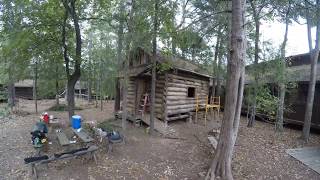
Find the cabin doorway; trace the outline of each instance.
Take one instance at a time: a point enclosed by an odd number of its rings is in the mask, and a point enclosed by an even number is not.
[[[135,107],[135,115],[138,116],[143,117],[141,118],[148,116],[150,112],[150,103],[151,83],[151,77],[147,76],[143,76],[136,79],[136,88]]]

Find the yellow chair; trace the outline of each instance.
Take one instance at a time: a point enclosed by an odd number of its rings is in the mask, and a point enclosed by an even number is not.
[[[211,97],[211,101],[209,103],[209,98],[207,95],[207,101],[205,107],[205,126],[206,124],[208,110],[210,110],[211,109],[213,113],[215,108],[216,109],[217,109],[218,114],[218,118],[219,116],[221,106],[220,105],[220,96],[216,97]]]

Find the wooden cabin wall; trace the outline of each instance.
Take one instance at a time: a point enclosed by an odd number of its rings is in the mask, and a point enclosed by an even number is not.
[[[284,118],[285,122],[291,122],[297,124],[301,124],[301,126],[304,122],[304,117],[307,99],[308,89],[308,83],[306,82],[298,82],[297,84],[297,88],[295,89],[289,89],[287,93],[286,92],[285,104],[290,110],[289,112],[285,112]],[[320,84],[318,81],[316,84],[315,91],[313,107],[312,118],[312,127],[316,128],[320,128],[320,110],[319,112],[320,104]]]
[[[128,82],[128,86],[127,103],[127,109],[129,114],[133,115],[135,112],[135,96],[136,98],[135,91],[135,79],[131,77],[130,77]]]
[[[15,92],[17,97],[19,98],[32,100],[33,98],[33,87],[15,87]]]
[[[195,107],[197,102],[196,98],[198,97],[201,104],[206,103],[209,92],[209,78],[199,76],[181,72],[179,73],[174,73],[172,72],[167,74],[166,96],[165,111],[166,117],[179,114],[186,113],[190,112],[195,110]],[[195,88],[195,97],[188,97],[187,95],[189,86]]]
[[[165,83],[166,75],[164,74],[157,74],[156,78],[157,78],[156,84],[155,99],[155,117],[157,117],[159,119],[164,120],[165,96]]]
[[[144,83],[148,83],[151,87],[151,82],[150,78],[136,77],[132,77],[129,79],[128,86],[128,97],[127,95],[128,103],[128,110],[129,114],[133,115],[137,115],[138,111],[140,107],[141,97],[144,93],[146,93],[147,89],[151,89]],[[163,118],[164,102],[165,104],[163,93],[164,93],[165,79],[165,75],[163,74],[157,74],[156,88],[155,95],[155,116],[159,119],[163,119]],[[149,98],[150,96],[150,92],[148,92],[149,94]]]

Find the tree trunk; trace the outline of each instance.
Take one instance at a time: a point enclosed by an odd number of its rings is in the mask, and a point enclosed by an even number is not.
[[[55,84],[56,96],[56,106],[60,105],[59,104],[59,75],[58,68],[58,64],[56,64],[56,70],[55,74],[56,74],[55,80]]]
[[[116,92],[114,108],[114,112],[116,112],[120,110],[120,83],[119,76],[120,78],[120,73],[122,58],[123,40],[124,21],[125,20],[123,16],[124,11],[125,11],[124,1],[122,0],[121,0],[120,5],[120,11],[119,9],[120,14],[119,25],[118,29],[118,33],[117,58],[117,62],[118,76],[115,83],[116,83],[115,88],[116,86]]]
[[[286,25],[284,39],[282,44],[281,47],[281,60],[282,62],[280,63],[281,67],[281,74],[280,81],[278,85],[279,89],[279,98],[277,115],[276,124],[276,131],[281,132],[283,131],[283,119],[284,107],[285,93],[286,89],[285,84],[285,70],[286,62],[285,57],[286,59],[286,55],[285,51],[288,38],[289,19],[290,8],[291,8],[289,3],[288,8],[286,13],[285,22]]]
[[[13,109],[15,105],[16,94],[15,91],[15,87],[14,82],[15,84],[14,73],[14,63],[12,57],[8,59],[8,82],[7,86],[8,94],[8,105],[10,108],[12,112],[13,110]],[[8,28],[10,31],[14,31],[14,14],[12,4],[10,1],[7,1],[5,5],[5,10],[7,10],[8,15],[9,19]],[[13,50],[14,52],[16,51],[14,50]]]
[[[256,10],[256,7],[252,0],[249,0],[251,6],[253,10],[253,14],[255,25],[255,39],[254,58],[254,65],[257,65],[259,62],[259,51],[260,31],[260,25],[259,14]],[[255,121],[256,113],[257,100],[258,82],[257,72],[255,69],[254,74],[254,79],[253,98],[253,103],[251,107],[252,109],[252,113],[248,122],[247,128],[248,127],[253,127],[254,121]]]
[[[92,101],[92,83],[90,79],[88,82],[88,95],[87,99],[90,104]]]
[[[305,0],[305,8],[306,6],[305,10],[307,23],[307,30],[308,44],[310,54],[313,48],[312,37],[311,33],[312,23],[312,22],[310,14],[310,10],[309,9],[311,8],[309,4],[309,1],[307,0]]]
[[[127,122],[126,122],[128,114],[127,107],[127,103],[128,85],[129,78],[128,75],[129,62],[131,55],[130,46],[132,42],[133,25],[135,6],[135,0],[132,0],[131,3],[131,9],[129,14],[128,27],[128,36],[126,48],[127,52],[127,57],[125,61],[124,62],[124,78],[122,92],[122,99],[123,97],[122,106],[123,113],[122,118],[122,129],[126,130],[126,126]]]
[[[316,10],[317,18],[316,41],[315,48],[314,50],[310,52],[311,62],[310,81],[309,80],[308,94],[307,98],[305,114],[304,119],[304,123],[302,135],[302,139],[307,142],[309,140],[311,123],[312,117],[313,105],[315,89],[317,72],[317,66],[319,54],[319,47],[320,39],[319,41],[320,31],[320,24],[319,20],[320,10],[319,0],[317,0],[316,2],[317,12]],[[309,25],[308,28],[310,27]]]
[[[64,19],[62,29],[62,35],[63,53],[65,62],[65,66],[67,77],[67,94],[68,108],[68,112],[70,124],[71,126],[71,118],[74,113],[75,102],[74,95],[74,87],[81,74],[81,42],[81,35],[78,16],[76,12],[75,0],[62,0],[65,10]],[[68,53],[68,48],[66,42],[66,36],[67,20],[69,15],[70,15],[73,21],[73,23],[75,34],[76,45],[73,72],[74,73],[70,74],[70,61]]]
[[[9,76],[8,89],[8,105],[11,109],[12,112],[13,110],[14,105],[15,107],[15,98],[16,100],[15,93],[15,88],[12,72],[8,72]]]
[[[88,79],[87,77],[88,85],[88,98],[87,96],[88,103],[89,105],[92,101],[92,76],[93,72],[92,74],[93,69],[92,60],[92,34],[93,33],[89,32],[89,35],[88,40],[89,38],[88,45],[88,53],[89,57],[88,66]]]
[[[156,79],[156,62],[157,40],[158,22],[159,3],[159,0],[155,0],[154,3],[154,20],[153,38],[152,42],[153,46],[153,55],[152,70],[151,89],[151,101],[150,120],[150,134],[152,134],[154,130],[155,109],[155,97]]]
[[[221,96],[221,74],[220,76],[221,71],[219,70],[221,70],[222,58],[222,53],[219,53],[217,68],[218,72],[217,70],[217,81],[216,79],[217,83],[216,91],[215,95],[217,96]]]
[[[118,112],[120,109],[120,92],[121,94],[120,89],[120,84],[119,77],[117,77],[116,80],[116,87],[115,85],[116,89],[115,100],[114,108],[114,112]]]
[[[100,111],[104,110],[103,109],[103,98],[102,83],[102,67],[103,67],[102,63],[102,59],[100,59],[100,66],[99,81],[99,87],[100,101]],[[102,43],[102,40],[101,41]]]
[[[37,83],[38,75],[37,60],[34,65],[34,75],[33,90],[33,97],[35,104],[35,112],[38,113],[38,109],[37,94]]]
[[[241,109],[243,93],[244,81],[244,60],[246,52],[245,47],[246,42],[244,32],[244,11],[245,1],[233,0],[232,3],[232,10],[231,45],[229,54],[230,58],[227,67],[227,77],[225,107],[225,111],[222,123],[221,132],[216,152],[211,166],[207,174],[206,179],[213,179],[217,178],[231,180],[233,179],[231,165],[233,150],[237,135],[238,131]]]
[[[214,59],[213,62],[213,74],[214,78],[212,86],[212,97],[215,97],[216,95],[216,85],[218,73],[219,73],[218,68],[218,64],[217,60],[218,62],[219,51],[221,42],[219,33],[218,34],[217,39],[215,47]],[[219,30],[218,32],[220,32]],[[219,27],[220,29],[220,26]]]
[[[68,112],[70,124],[71,126],[71,119],[74,114],[75,104],[75,100],[74,96],[75,88],[76,81],[75,79],[71,79],[67,81],[67,98]]]

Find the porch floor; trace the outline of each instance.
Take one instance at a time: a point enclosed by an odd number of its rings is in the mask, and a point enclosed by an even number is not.
[[[170,134],[175,133],[174,129],[171,128],[162,121],[156,118],[155,117],[154,124],[154,129],[160,133],[164,135],[166,135]],[[140,119],[146,124],[149,126],[150,126],[150,114],[144,114],[143,118],[138,118]]]
[[[288,149],[286,151],[287,153],[296,159],[300,161],[307,166],[315,171],[320,174],[320,147],[304,147],[306,148]]]

